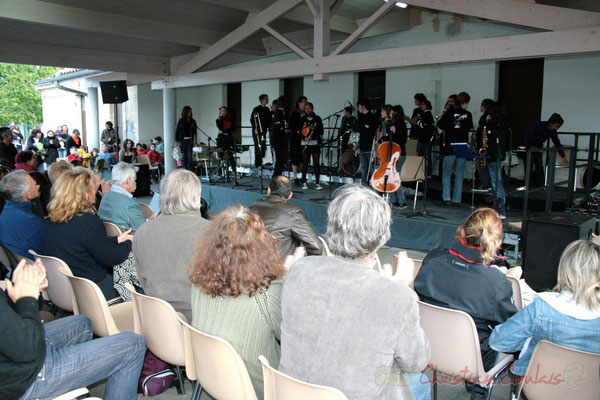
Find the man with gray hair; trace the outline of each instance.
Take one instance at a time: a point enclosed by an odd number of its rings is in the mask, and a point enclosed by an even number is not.
[[[110,191],[103,197],[98,210],[98,215],[102,220],[116,224],[123,230],[132,229],[137,229],[146,221],[138,204],[133,198],[132,194],[136,189],[136,167],[128,163],[120,162],[112,168],[111,177],[112,186]]]
[[[328,207],[327,240],[334,257],[323,256],[301,258],[291,267],[284,281],[282,291],[281,355],[279,370],[295,378],[314,384],[332,386],[342,391],[350,399],[429,399],[429,387],[426,376],[420,373],[427,365],[430,355],[429,343],[420,325],[416,294],[402,280],[402,275],[414,276],[414,265],[404,253],[399,256],[408,262],[391,274],[392,267],[386,265],[382,274],[374,269],[376,253],[390,238],[391,211],[387,203],[377,194],[368,188],[357,185],[346,185],[336,191],[334,199]]]
[[[191,307],[191,286],[187,271],[190,262],[195,252],[195,247],[202,238],[202,234],[211,223],[200,215],[201,200],[201,182],[195,174],[185,169],[176,169],[161,180],[159,202],[161,214],[155,218],[142,225],[135,235],[133,245],[133,251],[136,261],[138,278],[146,294],[166,300],[179,312],[183,313],[190,322],[192,318]]]
[[[5,198],[6,203],[0,217],[0,241],[4,247],[21,256],[33,259],[29,251],[30,249],[42,254],[44,238],[44,227],[47,222],[32,212],[33,204],[32,200],[36,199],[39,195],[39,187],[33,178],[26,172],[22,170],[16,170],[6,175],[0,182],[0,195]]]
[[[285,176],[280,175],[273,178],[270,182],[266,198],[256,201],[249,207],[251,211],[257,214],[261,217],[266,228],[278,241],[278,249],[282,258],[293,254],[296,247],[302,246],[306,248],[307,254],[312,255],[318,255],[322,254],[322,245],[311,224],[307,221],[302,210],[297,206],[288,202],[291,198],[293,194],[291,181]]]

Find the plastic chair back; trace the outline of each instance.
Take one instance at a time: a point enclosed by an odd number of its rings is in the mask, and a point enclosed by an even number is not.
[[[122,232],[120,228],[115,224],[110,222],[104,221],[104,225],[107,235],[110,237],[118,236],[122,234]]]
[[[32,250],[28,251],[35,257],[40,259],[46,269],[48,284],[47,292],[51,302],[57,307],[65,311],[72,312],[74,311],[73,304],[74,299],[72,294],[71,285],[67,277],[73,275],[70,269],[64,261],[55,257],[39,255]],[[60,270],[62,267],[64,271],[64,275]]]
[[[262,365],[264,384],[264,400],[302,400],[306,399],[317,400],[347,400],[346,396],[339,390],[332,387],[310,384],[291,377],[278,371],[270,366],[269,362],[264,356],[260,355],[259,359]]]
[[[468,378],[469,374],[474,379],[486,373],[483,366],[478,335],[475,325],[471,317],[465,312],[439,307],[419,301],[420,323],[428,338],[431,350],[430,365],[439,372],[454,376],[463,376],[466,368]]]
[[[145,219],[150,220],[148,219],[152,219],[156,217],[156,213],[148,204],[140,203],[139,206]]]
[[[61,267],[60,270],[68,279],[70,283],[74,300],[73,305],[74,315],[84,314],[92,321],[95,335],[102,337],[133,330],[133,304],[130,302],[117,304],[113,306],[109,307],[103,294],[98,286],[93,282],[87,279],[68,275],[68,271]],[[120,322],[118,327],[116,319]]]
[[[507,277],[507,278],[511,284],[513,292],[514,305],[515,305],[518,311],[522,310],[523,306],[523,301],[520,284],[519,285],[519,280],[513,277]]]
[[[184,336],[187,348],[191,349],[191,357],[189,361],[193,366],[198,383],[205,390],[214,398],[221,400],[257,400],[256,394],[243,360],[229,342],[221,338],[200,332],[184,321],[179,319],[184,328]]]
[[[130,284],[124,285],[130,290],[134,306],[134,331],[145,338],[146,344],[149,350],[162,360],[169,364],[180,366],[185,366],[185,345],[182,325],[178,318],[176,311],[169,303],[161,299],[144,295],[137,293]]]
[[[146,155],[138,155],[137,158],[137,163],[140,164],[145,164],[149,166],[151,166],[151,163],[148,156]]]
[[[524,377],[519,393],[519,399],[524,393],[528,400],[564,399],[591,400],[600,399],[600,354],[593,353],[571,349],[543,340],[537,344]]]
[[[330,256],[334,256],[333,255],[331,252],[325,239],[320,236],[318,236],[318,237],[321,242],[323,246],[323,251],[322,255]]]

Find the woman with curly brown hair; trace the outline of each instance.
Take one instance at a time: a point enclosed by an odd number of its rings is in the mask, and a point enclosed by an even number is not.
[[[205,231],[189,270],[189,274],[192,285],[192,304],[193,326],[200,331],[223,338],[232,344],[244,361],[259,399],[263,398],[263,382],[261,366],[257,356],[264,355],[275,368],[279,365],[281,310],[280,302],[281,282],[284,270],[302,255],[300,250],[287,258],[283,266],[277,248],[277,240],[268,232],[259,216],[241,205],[228,208],[215,217],[207,231]]]

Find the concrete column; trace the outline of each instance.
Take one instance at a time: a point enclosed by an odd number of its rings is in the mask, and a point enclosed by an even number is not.
[[[177,122],[176,114],[175,89],[171,88],[165,88],[163,91],[163,121],[164,143],[165,155],[164,153],[165,173],[167,174],[176,169],[176,161],[172,158],[173,144],[175,141],[175,130]]]
[[[85,103],[86,111],[87,145],[90,152],[94,148],[98,148],[100,151],[99,142],[100,133],[99,130],[99,122],[98,99],[98,88],[94,87],[90,87],[86,89],[88,94],[86,97]]]

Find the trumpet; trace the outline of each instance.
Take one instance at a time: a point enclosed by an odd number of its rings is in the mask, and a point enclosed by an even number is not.
[[[478,152],[480,156],[487,156],[488,152],[489,140],[487,128],[487,123],[486,123],[483,128],[482,133],[482,146],[479,150],[479,152]],[[488,160],[484,158],[480,160],[480,167],[484,168],[488,166],[487,165]]]
[[[263,151],[262,144],[264,140],[267,140],[264,137],[263,129],[260,118],[258,113],[254,113],[253,116],[255,129],[256,129],[257,140],[259,149],[262,155]]]

